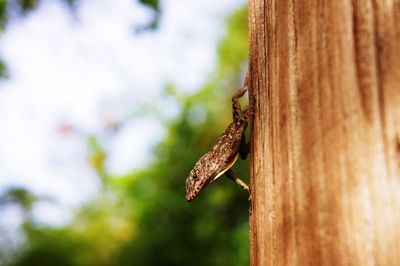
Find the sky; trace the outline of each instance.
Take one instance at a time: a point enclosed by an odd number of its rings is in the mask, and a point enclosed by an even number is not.
[[[171,98],[164,97],[162,92],[167,84],[174,84],[179,91],[193,93],[201,87],[215,67],[217,44],[224,32],[224,19],[234,10],[244,4],[245,0],[169,0],[161,1],[162,16],[157,30],[138,33],[134,30],[152,20],[152,11],[132,0],[82,0],[73,16],[60,0],[44,0],[38,8],[23,18],[15,18],[10,22],[0,40],[0,56],[5,61],[10,74],[9,78],[0,82],[0,194],[11,186],[23,186],[39,196],[51,198],[51,202],[43,202],[34,207],[34,216],[39,222],[55,225],[62,225],[72,217],[72,209],[95,195],[100,187],[99,180],[88,164],[88,149],[85,135],[96,134],[108,154],[107,168],[112,174],[117,175],[142,167],[151,160],[151,148],[164,137],[165,130],[160,120],[149,114],[129,119],[131,114],[150,104],[157,105],[167,117],[172,118],[179,113],[179,104]],[[15,209],[9,208],[0,213],[0,225],[17,226],[21,214]],[[118,125],[126,120],[118,131],[112,131],[114,125]]]

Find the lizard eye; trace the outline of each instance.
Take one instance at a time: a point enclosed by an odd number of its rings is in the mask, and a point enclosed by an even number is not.
[[[195,180],[199,177],[195,174],[193,174],[192,178]]]

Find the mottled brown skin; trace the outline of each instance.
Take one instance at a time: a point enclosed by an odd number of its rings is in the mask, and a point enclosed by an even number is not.
[[[242,188],[246,189],[247,185],[239,179],[233,176],[233,174],[230,169],[236,160],[240,152],[242,158],[246,158],[248,151],[244,137],[244,133],[247,126],[249,117],[253,110],[251,105],[247,106],[242,110],[238,99],[243,96],[247,89],[247,86],[243,86],[232,98],[233,106],[233,121],[219,138],[216,144],[212,147],[210,151],[203,155],[195,165],[186,180],[186,201],[192,201],[204,187],[228,171],[229,173],[228,177],[238,183]]]

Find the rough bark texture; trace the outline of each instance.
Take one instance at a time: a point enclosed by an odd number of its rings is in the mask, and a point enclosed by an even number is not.
[[[251,171],[252,211],[250,219],[251,265],[400,265],[400,24],[400,0],[338,0],[326,1],[304,0],[250,0],[249,13],[250,41],[250,88],[257,100],[257,110],[254,118]]]

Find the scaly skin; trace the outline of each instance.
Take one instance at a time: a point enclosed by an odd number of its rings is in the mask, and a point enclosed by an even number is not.
[[[253,106],[249,105],[242,110],[238,99],[243,96],[247,89],[246,84],[232,97],[233,107],[233,116],[234,120],[227,128],[219,138],[216,144],[212,147],[210,151],[203,155],[195,165],[186,180],[186,200],[191,201],[196,198],[201,190],[210,183],[228,171],[227,176],[231,179],[235,181],[238,185],[247,190],[248,188],[243,181],[233,176],[233,174],[230,169],[236,161],[239,153],[243,159],[247,156],[245,149],[244,133],[247,126],[249,117],[253,110]]]

